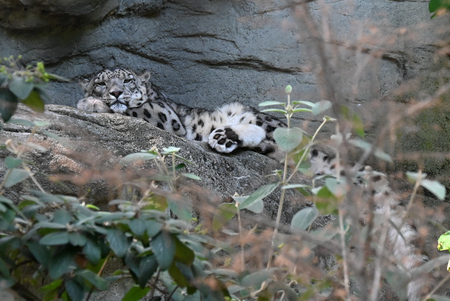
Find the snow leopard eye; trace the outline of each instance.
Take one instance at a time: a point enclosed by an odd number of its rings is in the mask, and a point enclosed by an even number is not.
[[[133,79],[125,79],[124,82],[126,84],[130,83],[132,80]]]
[[[100,83],[96,83],[94,87],[94,89],[99,90],[104,89],[106,87],[106,83],[104,82],[98,82]]]

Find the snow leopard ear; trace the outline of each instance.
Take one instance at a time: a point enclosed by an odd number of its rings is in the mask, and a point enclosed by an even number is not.
[[[82,79],[84,80],[78,81],[78,82],[82,88],[84,92],[88,92],[88,88],[90,81],[91,80],[86,79]]]
[[[151,77],[151,73],[148,71],[144,72],[141,76],[140,74],[138,77],[141,81],[141,82],[145,83],[149,82]]]

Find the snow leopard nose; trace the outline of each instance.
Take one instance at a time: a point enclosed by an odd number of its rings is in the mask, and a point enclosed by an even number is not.
[[[119,97],[123,92],[119,90],[114,90],[116,91],[110,91],[109,93],[117,99],[119,98]]]

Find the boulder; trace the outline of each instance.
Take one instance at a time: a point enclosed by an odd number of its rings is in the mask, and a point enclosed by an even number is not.
[[[189,141],[154,127],[142,120],[117,114],[99,113],[89,113],[70,107],[58,105],[47,105],[45,114],[37,114],[21,105],[14,118],[28,120],[34,122],[45,122],[49,124],[39,129],[30,137],[31,128],[13,123],[4,123],[0,132],[0,145],[12,143],[17,146],[31,138],[31,145],[23,155],[31,162],[30,167],[36,174],[37,180],[45,191],[54,194],[60,194],[84,197],[89,202],[106,209],[108,201],[124,196],[121,184],[133,181],[142,186],[143,191],[149,187],[151,181],[138,181],[147,176],[154,176],[158,169],[156,165],[150,162],[144,166],[131,167],[125,170],[119,163],[120,159],[127,155],[156,147],[160,151],[171,146],[180,148],[179,155],[193,163],[187,165],[181,172],[192,173],[200,177],[200,181],[186,180],[179,186],[194,202],[194,206],[212,206],[212,210],[224,201],[230,202],[233,195],[249,195],[262,185],[278,181],[274,176],[268,177],[274,170],[283,168],[281,164],[268,157],[249,151],[242,151],[235,154],[225,155],[214,152],[206,143]],[[289,194],[282,221],[287,224],[298,210],[305,206],[306,200],[297,195]],[[279,191],[265,199],[265,214],[274,221],[278,206]],[[27,179],[24,183],[7,190],[7,195],[16,200],[30,188],[37,189],[31,179]],[[11,155],[10,150],[2,148],[0,152],[0,174],[5,174],[4,158]],[[169,157],[165,162],[169,166],[173,163]],[[160,187],[167,189],[163,182]],[[176,164],[184,163],[178,159]]]

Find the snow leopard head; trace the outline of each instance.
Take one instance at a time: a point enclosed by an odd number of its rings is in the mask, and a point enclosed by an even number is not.
[[[93,97],[97,99],[101,99],[111,110],[117,113],[124,113],[129,108],[135,108],[140,106],[148,100],[146,85],[150,78],[150,73],[146,72],[139,76],[127,69],[115,69],[114,71],[106,70],[101,71],[90,80],[86,79],[80,83],[85,93],[85,97]]]

